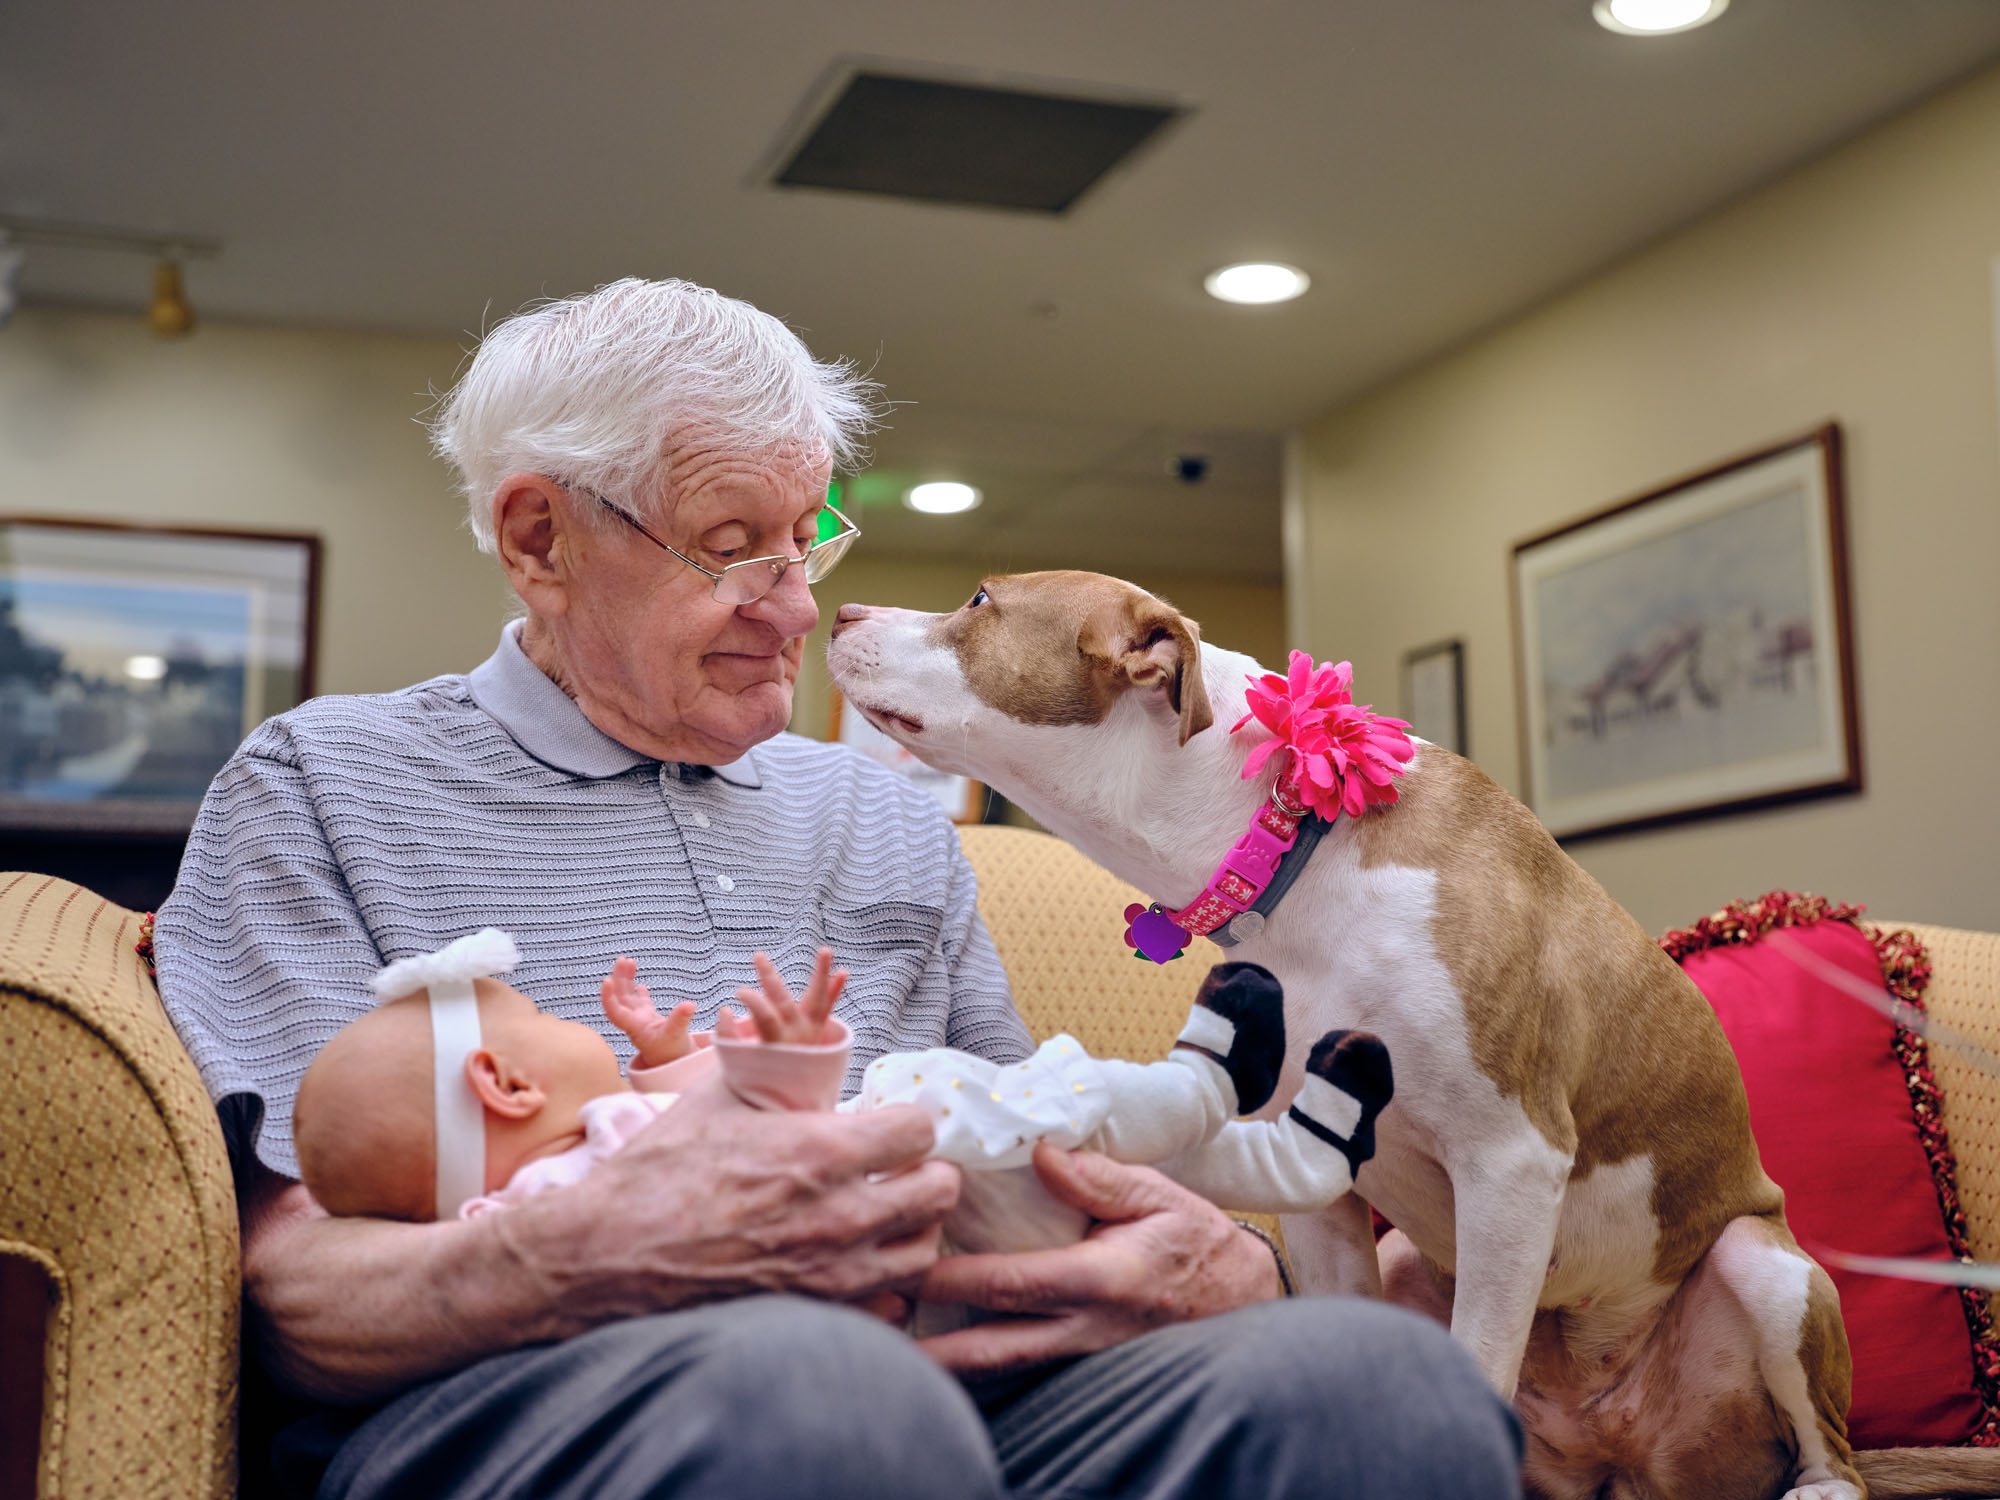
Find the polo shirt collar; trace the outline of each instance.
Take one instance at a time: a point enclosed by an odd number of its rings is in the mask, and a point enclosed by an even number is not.
[[[526,752],[538,760],[571,774],[596,779],[613,777],[655,761],[605,734],[589,721],[575,702],[528,658],[519,643],[520,620],[506,625],[495,653],[468,675],[468,686],[475,703],[497,721]],[[724,766],[696,768],[737,786],[756,790],[762,783],[751,753]]]

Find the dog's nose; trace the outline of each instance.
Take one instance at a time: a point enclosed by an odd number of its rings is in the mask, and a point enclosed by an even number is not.
[[[836,621],[831,634],[836,639],[845,628],[866,618],[871,611],[868,605],[850,602],[842,604],[838,609]]]

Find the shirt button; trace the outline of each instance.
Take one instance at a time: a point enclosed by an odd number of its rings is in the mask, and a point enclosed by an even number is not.
[[[718,888],[725,893],[733,892],[735,884],[732,878],[725,875],[719,875],[716,880]]]
[[[698,829],[706,829],[710,827],[711,821],[707,814],[697,809],[691,816],[691,820]]]

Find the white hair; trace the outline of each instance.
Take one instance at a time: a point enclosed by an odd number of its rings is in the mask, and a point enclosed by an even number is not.
[[[594,491],[644,518],[672,501],[662,493],[668,441],[690,427],[717,433],[754,454],[800,451],[849,469],[864,459],[863,439],[879,418],[878,387],[847,361],[818,361],[790,327],[749,304],[685,281],[627,278],[585,295],[533,305],[496,326],[483,339],[468,369],[429,423],[434,446],[458,471],[468,500],[470,526],[483,552],[496,549],[490,506],[499,483],[512,473],[531,472]]]

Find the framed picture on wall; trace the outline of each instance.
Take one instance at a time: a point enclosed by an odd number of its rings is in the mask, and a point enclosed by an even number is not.
[[[320,539],[310,535],[0,516],[0,829],[136,834],[185,833],[209,782],[248,732],[263,720],[312,694]]]
[[[1464,644],[1455,638],[1407,652],[1403,664],[1403,711],[1418,736],[1460,755],[1468,755],[1465,708],[1464,669]]]
[[[1859,789],[1863,786],[1845,548],[1839,428],[1831,424],[1800,440],[1744,456],[1519,543],[1513,550],[1513,597],[1524,763],[1531,807],[1557,837],[1583,837]]]
[[[851,707],[836,687],[833,691],[830,740],[853,748],[922,786],[938,801],[955,823],[979,823],[985,810],[986,790],[981,782],[932,769],[868,721],[864,715]]]

